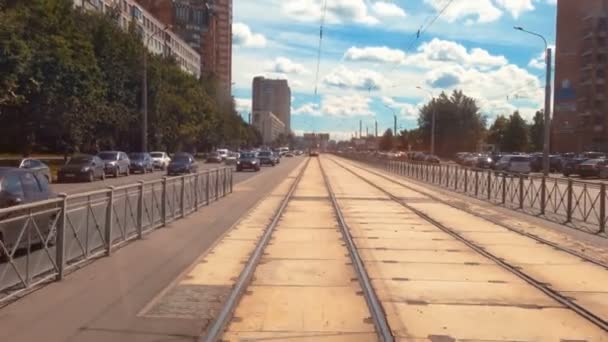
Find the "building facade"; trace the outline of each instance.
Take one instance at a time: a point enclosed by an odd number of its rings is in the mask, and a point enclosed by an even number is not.
[[[260,131],[264,145],[271,145],[279,136],[281,134],[285,132],[285,124],[276,116],[272,112],[268,111],[253,111],[252,116],[252,124]]]
[[[220,90],[226,95],[231,95],[232,77],[232,0],[136,0],[140,4],[166,25],[171,25],[174,31],[195,50],[201,55],[201,73],[206,76],[214,75],[219,82]]]
[[[90,10],[96,10],[105,13],[113,12],[118,25],[126,31],[132,23],[136,28],[144,44],[150,52],[159,55],[169,56],[173,57],[183,71],[199,78],[201,74],[201,55],[195,50],[177,34],[173,32],[171,27],[157,19],[156,17],[144,9],[135,0],[74,0],[74,5]]]
[[[608,151],[608,88],[606,84],[608,65],[608,0],[586,0],[582,1],[558,0],[557,14],[556,68],[554,98],[554,112],[552,126],[552,151],[559,152]]]
[[[260,76],[253,79],[252,92],[252,111],[269,111],[275,114],[285,125],[285,133],[288,134],[291,132],[290,122],[291,114],[291,91],[289,86],[287,80],[278,80],[268,79]]]

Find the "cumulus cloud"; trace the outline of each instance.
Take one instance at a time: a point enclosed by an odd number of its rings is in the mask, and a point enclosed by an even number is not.
[[[486,23],[498,20],[502,15],[502,11],[494,5],[494,3],[490,0],[477,0],[473,1],[469,0],[454,0],[442,15],[444,19],[451,23],[461,20],[469,20],[469,23]],[[428,4],[438,11],[442,10],[447,3],[443,0],[423,0]]]
[[[409,63],[413,65],[421,65],[427,67],[434,67],[433,62],[446,62],[482,69],[489,69],[506,65],[508,64],[508,60],[503,56],[494,56],[485,50],[478,48],[474,48],[469,51],[462,45],[452,41],[448,41],[435,38],[431,41],[423,44],[418,48],[418,53],[410,58]]]
[[[267,71],[280,74],[305,74],[309,72],[303,65],[296,63],[289,59],[284,57],[279,57],[267,65]]]
[[[321,116],[321,112],[318,104],[314,103],[306,103],[292,111],[292,114],[297,115]]]
[[[328,95],[323,98],[322,105],[322,111],[324,115],[338,117],[374,116],[374,114],[369,107],[371,100],[369,97],[358,95],[348,95],[342,96],[332,95]]]
[[[532,3],[532,0],[496,0],[499,6],[510,12],[513,17],[517,19],[521,14],[528,11],[532,11],[535,9]]]
[[[385,78],[380,73],[366,69],[362,69],[352,70],[341,65],[335,69],[323,79],[324,84],[331,87],[343,89],[360,90],[370,91],[373,90],[380,90],[386,83]]]
[[[392,49],[385,46],[379,47],[365,47],[361,48],[357,47],[352,47],[348,49],[344,55],[344,60],[359,61],[371,62],[388,63],[404,63],[406,55],[403,51],[396,49]]]
[[[251,99],[245,98],[235,98],[235,104],[237,112],[242,113],[249,113],[251,110]]]
[[[233,24],[233,44],[239,46],[258,48],[266,46],[267,42],[266,38],[261,34],[253,33],[250,28],[246,24],[237,22]]]
[[[372,10],[377,16],[384,17],[406,17],[405,11],[400,7],[393,3],[389,2],[381,1],[377,1],[371,6]]]
[[[374,16],[370,15],[368,7],[364,0],[333,0],[327,2],[326,18],[326,22],[334,24],[349,22],[353,22],[368,25],[373,25],[379,22]],[[324,0],[284,0],[282,6],[283,13],[295,20],[307,22],[315,22],[320,20],[323,13]]]
[[[419,115],[419,111],[422,105],[423,104],[412,105],[414,104],[403,102],[399,102],[390,97],[382,96],[381,101],[382,103],[390,108],[397,110],[401,117],[408,120],[413,120],[417,119]]]
[[[528,65],[529,67],[537,69],[545,69],[546,67],[546,51],[544,51],[535,57],[535,58],[531,59]],[[555,50],[555,45],[551,45],[549,46],[554,52]]]

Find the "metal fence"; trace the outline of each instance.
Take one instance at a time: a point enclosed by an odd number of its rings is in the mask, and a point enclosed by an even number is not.
[[[608,196],[605,183],[598,183],[579,181],[567,178],[559,178],[531,175],[511,174],[489,170],[469,168],[457,165],[434,164],[422,162],[388,160],[360,154],[350,154],[342,156],[376,166],[390,172],[435,185],[479,199],[512,209],[521,211],[556,222],[594,233],[605,233],[608,220],[607,215],[607,208]]]
[[[62,279],[65,273],[96,257],[110,255],[113,249],[165,225],[170,222],[184,217],[232,192],[233,180],[232,168],[218,168],[197,173],[122,186],[72,195],[62,195],[54,199],[4,209],[0,209],[0,304],[6,303],[23,292],[43,282]]]

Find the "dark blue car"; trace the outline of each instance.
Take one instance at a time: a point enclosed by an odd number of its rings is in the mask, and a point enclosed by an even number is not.
[[[172,158],[171,162],[167,168],[167,172],[168,176],[195,173],[198,171],[198,164],[195,159],[191,154],[187,153],[176,153]]]

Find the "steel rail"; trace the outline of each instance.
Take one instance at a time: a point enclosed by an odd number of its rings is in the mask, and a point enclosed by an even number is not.
[[[319,161],[319,166],[335,212],[338,219],[341,232],[346,243],[347,248],[358,278],[362,288],[364,297],[366,301],[371,314],[380,341],[389,342],[395,341],[394,339],[383,308],[374,289],[370,279],[356,246],[342,212],[338,204],[335,194],[320,160]]]
[[[198,342],[215,342],[219,340],[231,318],[234,311],[239,301],[250,282],[251,279],[264,251],[277,225],[301,180],[310,160],[308,159],[289,189],[276,212],[274,213],[273,218],[260,239],[230,293],[223,307],[209,329],[208,333],[200,338]]]
[[[469,209],[459,207],[447,201],[428,193],[414,188],[399,182],[387,176],[375,171],[365,169],[365,171],[371,173],[392,183],[403,187],[428,197],[436,201],[479,218],[499,226],[524,237],[526,237],[571,255],[582,259],[597,266],[602,267],[608,270],[608,264],[568,248],[566,248],[555,243],[533,234],[521,231],[492,218],[486,217]],[[358,169],[364,169],[356,164],[348,164],[351,166]],[[332,159],[336,163],[344,168],[340,163]],[[412,180],[410,181],[417,182],[416,180]]]
[[[603,330],[608,332],[608,323],[607,321],[584,308],[560,293],[550,288],[543,283],[528,275],[499,257],[487,251],[482,247],[474,242],[464,237],[452,229],[440,223],[421,211],[407,204],[401,199],[374,183],[344,166],[332,159],[334,163],[363,181],[387,195],[395,202],[414,213],[436,227],[463,243],[476,252],[491,260],[509,272],[510,272],[566,307],[597,326]]]

